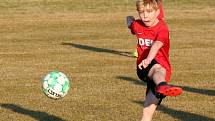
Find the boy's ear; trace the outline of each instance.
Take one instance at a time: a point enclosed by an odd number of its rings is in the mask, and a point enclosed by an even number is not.
[[[160,9],[157,9],[156,14],[157,18],[160,13]]]

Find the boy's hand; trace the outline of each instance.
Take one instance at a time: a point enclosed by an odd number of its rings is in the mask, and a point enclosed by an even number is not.
[[[126,17],[127,21],[127,25],[129,29],[130,28],[132,23],[136,20],[135,19],[133,16],[128,16]]]
[[[143,68],[147,68],[148,66],[151,62],[149,59],[144,59],[138,66],[138,68],[142,70]]]

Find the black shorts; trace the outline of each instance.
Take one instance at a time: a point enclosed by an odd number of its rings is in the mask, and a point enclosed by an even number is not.
[[[156,86],[153,80],[149,79],[148,74],[150,70],[153,66],[153,65],[157,64],[157,61],[156,60],[152,60],[152,61],[148,66],[147,68],[143,69],[142,70],[137,67],[137,75],[139,78],[140,79],[145,82],[147,83],[147,86],[146,95],[150,89],[153,93],[154,94],[155,94],[155,90]]]
[[[139,78],[140,79],[145,82],[147,83],[146,96],[148,94],[149,90],[151,90],[153,94],[157,97],[156,94],[156,85],[153,80],[151,80],[148,76],[148,74],[151,68],[156,64],[157,64],[159,63],[155,60],[152,60],[152,61],[148,66],[147,68],[143,69],[142,70],[137,67],[137,75]],[[158,106],[159,105],[164,97],[160,98],[158,98],[159,100]]]

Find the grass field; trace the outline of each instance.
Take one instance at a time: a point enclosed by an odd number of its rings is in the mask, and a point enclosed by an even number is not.
[[[0,0],[0,72],[1,76],[0,81],[0,120],[3,121],[100,121],[138,121],[141,117],[146,86],[137,77],[135,71],[135,58],[130,57],[135,48],[136,38],[129,33],[125,23],[125,16],[130,15],[137,16],[135,8],[134,0],[45,0]],[[215,1],[211,0],[164,0],[165,15],[165,19],[170,29],[171,35],[171,61],[173,68],[173,72],[171,84],[175,84],[181,86],[185,92],[181,96],[172,98],[166,98],[156,112],[154,117],[154,121],[215,121],[215,82],[215,38],[214,34],[215,26]],[[63,72],[70,78],[72,86],[67,96],[60,100],[51,100],[44,95],[41,90],[41,80],[47,73],[56,69]]]

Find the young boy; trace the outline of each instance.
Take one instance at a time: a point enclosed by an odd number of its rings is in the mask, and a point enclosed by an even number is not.
[[[147,83],[146,98],[144,102],[142,121],[151,121],[154,113],[157,107],[161,102],[164,97],[169,96],[177,96],[182,93],[182,89],[175,86],[171,86],[166,83],[170,81],[171,71],[171,67],[169,59],[169,53],[170,45],[169,32],[168,28],[163,20],[158,18],[160,11],[159,7],[160,3],[159,0],[137,0],[136,4],[138,15],[139,13],[140,20],[135,20],[131,23],[130,28],[132,33],[136,36],[138,40],[137,47],[138,56],[137,61],[137,74],[140,79]]]
[[[162,0],[159,1],[159,6],[158,6],[160,10],[160,12],[157,18],[160,20],[163,20],[164,18],[164,11],[163,13],[164,10],[163,9]],[[133,16],[128,16],[127,19],[127,23],[129,29],[130,27],[132,22],[136,20],[135,19]],[[138,56],[137,50],[135,50],[132,54],[133,57],[137,58]]]

